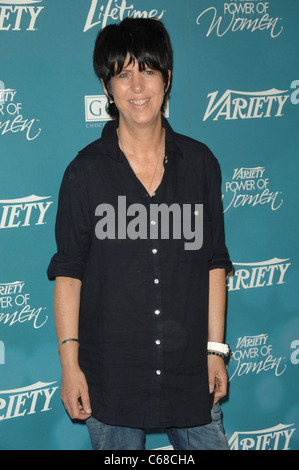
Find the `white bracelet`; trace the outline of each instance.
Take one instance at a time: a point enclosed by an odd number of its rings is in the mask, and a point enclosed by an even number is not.
[[[208,351],[217,352],[225,355],[225,356],[229,355],[230,349],[228,344],[221,343],[215,342],[208,342],[207,345],[207,349]]]

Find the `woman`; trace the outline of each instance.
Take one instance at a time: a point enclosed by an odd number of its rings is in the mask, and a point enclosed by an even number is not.
[[[145,429],[164,427],[175,449],[227,449],[228,445],[222,428],[219,401],[226,393],[227,379],[225,362],[229,347],[223,343],[224,336],[226,277],[232,266],[225,246],[218,162],[205,145],[174,132],[162,114],[168,99],[172,80],[172,50],[168,34],[161,22],[154,19],[125,19],[118,25],[109,25],[98,34],[94,52],[94,67],[108,99],[108,110],[113,120],[107,123],[100,138],[81,151],[66,170],[60,192],[56,231],[58,249],[51,261],[48,271],[49,279],[55,279],[55,318],[62,368],[61,397],[71,418],[86,419],[94,449],[145,449]],[[186,249],[187,234],[184,208],[189,208],[193,225],[201,228],[203,242],[198,249]],[[165,232],[165,216],[182,218]],[[200,209],[203,225],[196,224]],[[178,233],[182,223],[184,232]]]

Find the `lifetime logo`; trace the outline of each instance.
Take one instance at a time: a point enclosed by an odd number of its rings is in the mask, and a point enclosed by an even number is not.
[[[41,12],[45,8],[42,6],[34,6],[38,3],[42,3],[42,0],[0,0],[0,31],[20,31],[25,29],[27,31],[37,31],[36,24],[37,19]]]
[[[102,1],[96,0],[91,0],[91,3],[85,26],[83,32],[85,32],[92,28],[96,26],[101,25],[101,29],[105,27],[109,21],[122,21],[125,17],[140,18],[149,18],[154,17],[158,19],[162,18],[166,10],[163,10],[159,13],[157,9],[153,9],[149,11],[144,10],[142,11],[135,9],[134,5],[130,3],[128,7],[126,0],[108,0],[105,7]]]

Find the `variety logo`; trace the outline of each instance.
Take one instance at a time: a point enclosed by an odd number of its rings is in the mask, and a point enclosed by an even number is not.
[[[36,24],[37,19],[44,7],[35,5],[42,3],[42,0],[0,0],[0,31],[10,31],[8,30],[17,31],[23,30],[30,31],[37,31]]]
[[[161,19],[165,13],[165,9],[159,12],[157,9],[145,10],[136,10],[133,4],[130,4],[128,7],[126,0],[108,0],[105,5],[101,0],[92,0],[89,12],[87,18],[83,33],[94,27],[100,25],[103,29],[107,24],[109,22],[117,22],[121,21],[126,17],[140,18],[141,17],[145,18],[149,18],[153,17]]]
[[[242,289],[248,289],[262,287],[266,287],[276,285],[280,285],[285,283],[285,276],[288,269],[291,265],[288,261],[290,259],[285,259],[273,258],[273,259],[261,262],[251,263],[238,263],[234,262],[235,271],[233,276],[228,276],[227,286],[229,291],[234,291]]]
[[[43,197],[32,195],[31,196],[15,199],[0,200],[0,229],[24,227],[33,225],[40,226],[45,224],[45,215],[53,201],[45,201],[51,197],[49,196]]]
[[[290,441],[292,436],[296,429],[293,424],[287,425],[279,424],[271,428],[255,431],[235,432],[229,440],[230,449],[233,450],[290,450]]]
[[[203,118],[203,122],[210,118],[214,121],[218,121],[219,117],[225,120],[250,119],[256,119],[276,117],[282,117],[285,105],[289,98],[292,104],[299,104],[299,80],[294,80],[290,86],[291,90],[279,90],[274,88],[264,91],[250,92],[252,91],[243,91],[227,90],[218,98],[219,90],[212,92],[207,95],[209,102]]]
[[[25,119],[21,113],[22,111],[22,103],[15,100],[17,92],[15,89],[5,88],[4,83],[0,81],[0,136],[9,133],[13,133],[24,132],[26,139],[30,141],[35,139],[39,136],[41,132],[41,128],[36,128],[37,119]]]
[[[6,325],[10,327],[17,324],[31,323],[34,329],[39,329],[44,326],[48,319],[48,316],[43,313],[46,308],[41,307],[37,308],[30,306],[30,294],[24,290],[25,282],[20,281],[16,281],[11,283],[0,283],[0,324]]]
[[[279,37],[283,30],[283,26],[281,24],[282,19],[278,17],[271,17],[269,13],[269,1],[265,2],[259,1],[252,1],[248,2],[243,0],[232,0],[229,2],[225,2],[222,14],[223,16],[220,15],[216,7],[212,6],[203,11],[197,16],[196,23],[198,25],[207,25],[207,30],[206,37],[210,36],[214,30],[218,37],[224,37],[226,34],[247,31],[253,33],[256,31],[264,31],[269,32],[271,37],[274,38]]]
[[[231,181],[226,182],[225,187],[226,193],[223,198],[224,206],[224,212],[228,211],[231,208],[235,208],[247,206],[256,207],[254,206],[265,205],[270,206],[271,210],[276,211],[282,206],[283,200],[281,197],[281,191],[271,191],[269,188],[269,178],[265,178],[265,167],[254,167],[252,168],[243,167],[234,169],[233,175]]]
[[[52,386],[57,382],[46,383],[38,382],[32,385],[17,389],[7,390],[0,391],[0,421],[2,421],[10,419],[23,417],[25,415],[30,415],[35,414],[38,412],[47,412],[51,410],[50,406],[53,397],[59,386]]]
[[[235,350],[233,350],[231,360],[229,364],[230,376],[230,381],[235,377],[240,377],[244,375],[266,373],[270,371],[274,372],[275,376],[281,376],[286,370],[287,366],[284,362],[285,357],[273,357],[272,351],[273,347],[271,344],[267,344],[268,340],[268,334],[261,334],[254,336],[246,336],[238,338]]]

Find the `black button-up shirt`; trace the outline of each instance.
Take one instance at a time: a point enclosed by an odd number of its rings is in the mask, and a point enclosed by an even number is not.
[[[163,125],[166,129],[166,155],[164,161],[164,175],[154,197],[150,197],[134,173],[118,145],[115,120],[107,123],[100,138],[82,150],[66,169],[60,191],[56,224],[57,253],[53,256],[48,269],[49,280],[61,275],[82,280],[79,331],[79,360],[88,382],[93,416],[106,424],[145,428],[162,427],[187,427],[211,422],[210,411],[213,398],[209,395],[207,368],[208,297],[209,269],[224,267],[228,273],[232,267],[225,244],[221,199],[219,163],[205,145],[174,132],[166,120],[162,118]],[[181,207],[193,207],[192,218],[202,214],[196,208],[203,209],[202,247],[196,250],[187,250],[184,243],[191,240],[173,234],[169,220],[170,234],[157,236],[149,231],[160,222],[151,213],[151,205],[159,205],[164,203],[169,207],[175,203]],[[138,215],[141,206],[146,209],[148,237],[144,237],[144,223]],[[124,215],[124,202],[130,210]],[[129,236],[125,234],[124,223],[127,224]]]

